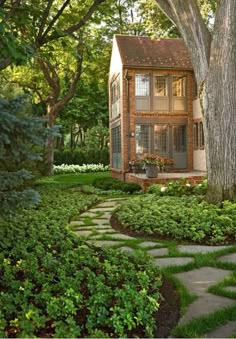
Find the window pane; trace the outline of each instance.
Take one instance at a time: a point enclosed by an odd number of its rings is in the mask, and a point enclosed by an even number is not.
[[[136,155],[139,156],[143,155],[145,153],[149,153],[150,151],[150,129],[149,125],[136,125]]]
[[[168,96],[167,80],[166,76],[154,76],[154,95],[157,96]]]
[[[199,146],[199,140],[198,127],[198,123],[194,123],[194,147],[196,150]]]
[[[119,125],[118,127],[114,128],[111,130],[112,152],[112,167],[115,168],[121,168],[121,129]]]
[[[174,145],[173,145],[175,154],[176,153],[181,153],[186,152],[186,125],[182,125],[178,126],[173,126],[173,139]]]
[[[180,97],[185,97],[186,95],[186,77],[181,76],[181,77],[174,76],[173,79],[172,86],[173,96]]]
[[[166,125],[155,125],[154,128],[154,153],[157,154],[162,155],[168,153],[168,126]]]
[[[149,96],[149,75],[147,74],[136,74],[135,79],[135,95],[138,96]]]
[[[200,131],[200,147],[204,147],[205,143],[204,138],[203,123],[201,121],[199,125]]]

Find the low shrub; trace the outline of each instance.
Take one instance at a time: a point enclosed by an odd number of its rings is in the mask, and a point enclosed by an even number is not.
[[[137,330],[143,329],[143,336],[151,337],[155,328],[154,315],[159,306],[159,288],[161,284],[160,273],[157,268],[150,265],[147,260],[109,249],[105,250],[89,245],[68,230],[65,226],[70,216],[79,212],[98,201],[95,195],[88,196],[74,191],[63,186],[63,190],[59,189],[59,185],[41,185],[37,188],[41,195],[41,202],[39,206],[30,211],[23,211],[16,217],[10,219],[6,217],[1,221],[0,234],[0,271],[1,275],[0,286],[0,337],[128,337]]]
[[[181,180],[171,181],[168,182],[164,185],[158,184],[154,184],[148,187],[147,193],[154,194],[161,196],[173,196],[194,195],[205,195],[207,190],[207,181],[206,179],[201,182],[203,183],[197,184],[191,184],[185,179],[179,179]]]
[[[187,196],[179,197],[160,197],[155,194],[143,196],[137,197],[127,201],[119,207],[115,214],[122,225],[138,233],[166,237],[181,240],[189,240],[200,243],[221,244],[236,240],[236,203],[226,201],[220,206],[209,204],[200,197]]]
[[[91,164],[91,163],[96,164],[102,163],[104,166],[109,164],[110,159],[109,158],[109,150],[108,148],[100,149],[85,149],[82,148],[73,150],[66,149],[62,151],[56,149],[54,152],[54,164],[58,166],[63,164],[72,165],[72,164],[76,165]]]
[[[135,192],[137,192],[141,190],[141,188],[138,184],[134,183],[129,183],[123,182],[117,179],[113,178],[96,178],[93,182],[93,186],[100,189],[105,191],[108,190],[116,190],[131,194]]]
[[[69,165],[63,164],[58,166],[54,165],[54,173],[57,174],[77,173],[84,173],[99,172],[103,172],[111,170],[109,166],[105,166],[102,164],[84,164],[80,166],[81,165]]]

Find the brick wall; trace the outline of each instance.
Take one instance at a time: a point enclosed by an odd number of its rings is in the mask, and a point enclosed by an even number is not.
[[[129,83],[129,93],[130,99],[128,104],[127,95],[127,86],[128,82],[123,76],[122,93],[123,98],[122,103],[122,116],[117,118],[121,123],[122,147],[122,168],[121,170],[123,174],[120,177],[125,173],[129,171],[129,158],[135,158],[135,138],[134,134],[135,130],[135,123],[142,121],[147,121],[154,124],[156,123],[183,124],[187,124],[187,166],[186,170],[188,171],[193,169],[193,108],[194,80],[193,71],[169,70],[154,70],[140,69],[136,69],[128,69],[128,75],[132,77]],[[135,74],[141,74],[172,75],[185,75],[187,78],[187,99],[186,112],[177,112],[179,113],[153,111],[149,112],[135,112]],[[112,171],[112,175],[117,178],[117,171]],[[111,120],[110,127],[112,127],[113,123]]]

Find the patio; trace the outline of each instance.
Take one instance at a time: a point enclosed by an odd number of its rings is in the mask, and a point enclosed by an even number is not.
[[[147,178],[145,173],[126,173],[126,180],[127,182],[131,182],[138,183],[141,187],[143,191],[146,191],[149,186],[153,184],[164,184],[168,181],[178,180],[183,178],[187,179],[189,183],[195,184],[197,183],[201,183],[204,178],[205,178],[207,174],[206,172],[198,171],[190,171],[188,172],[160,172],[156,178]]]

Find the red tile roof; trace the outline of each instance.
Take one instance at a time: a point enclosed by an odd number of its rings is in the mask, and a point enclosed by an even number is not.
[[[137,67],[153,68],[178,69],[193,69],[186,46],[185,45],[183,39],[152,39],[148,37],[131,36],[121,35],[115,35],[122,61],[124,66]]]

